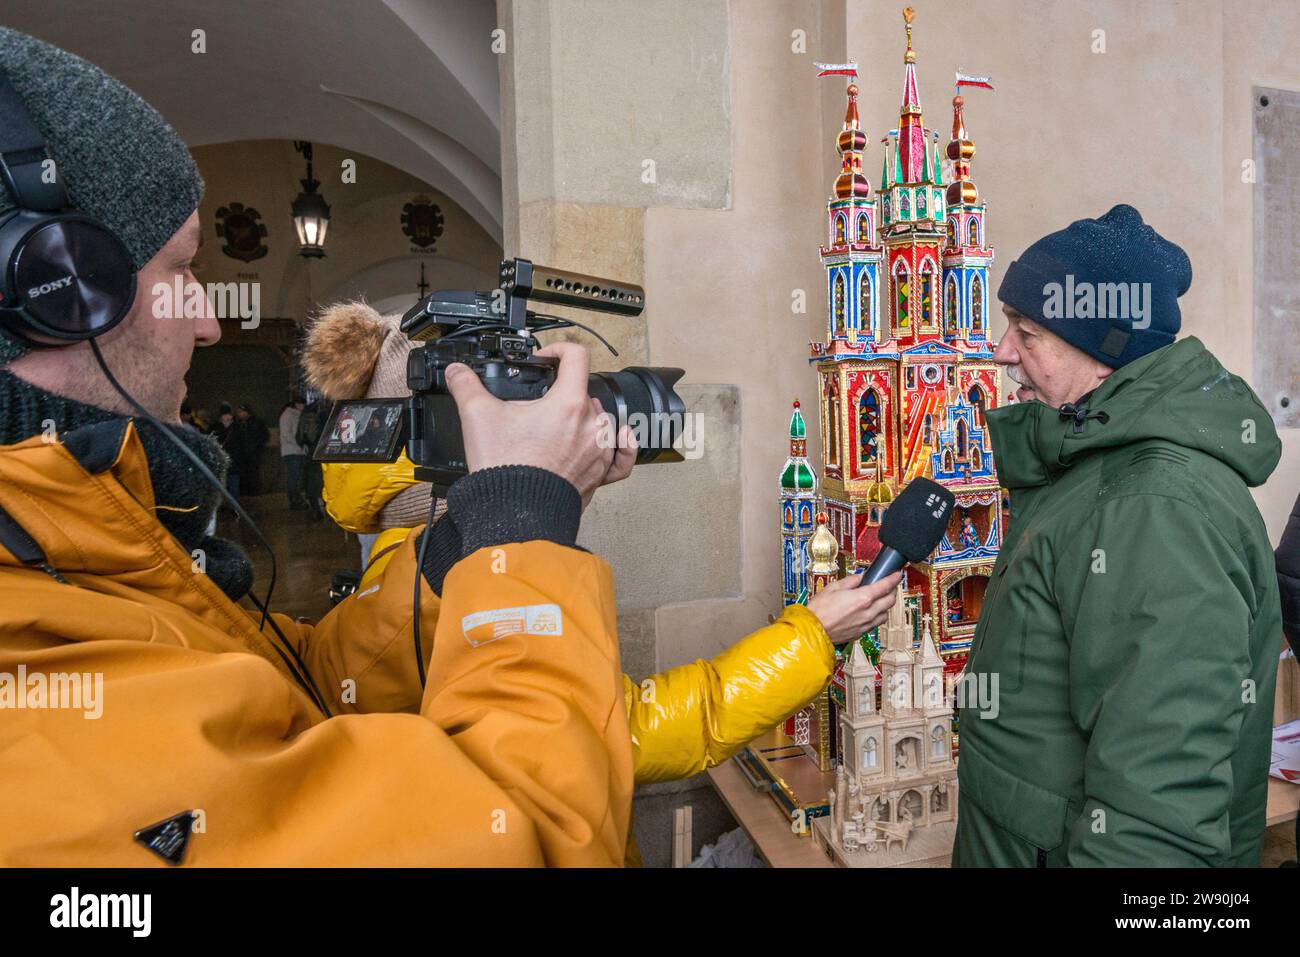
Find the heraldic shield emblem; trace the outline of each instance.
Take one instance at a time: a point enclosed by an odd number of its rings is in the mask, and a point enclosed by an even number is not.
[[[444,230],[444,218],[439,208],[428,196],[418,195],[410,202],[404,205],[401,220],[403,231],[412,244],[422,249],[426,249],[433,246]]]
[[[216,210],[216,229],[218,237],[224,240],[222,251],[226,256],[245,262],[252,262],[267,255],[268,248],[262,241],[267,234],[267,226],[260,221],[260,213],[254,208],[247,208],[241,203],[233,202]]]

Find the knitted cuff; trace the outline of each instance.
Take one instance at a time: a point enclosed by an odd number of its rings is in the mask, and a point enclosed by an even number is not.
[[[462,556],[468,556],[481,548],[510,543],[544,540],[567,546],[574,546],[582,512],[581,496],[573,485],[555,473],[537,467],[512,465],[489,468],[465,476],[453,484],[447,494],[448,516],[454,520],[462,541]]]
[[[458,528],[447,514],[436,521],[431,532],[427,530],[416,540],[415,545],[417,557],[425,534],[430,536],[421,570],[434,593],[441,596],[445,576],[462,556],[462,544]]]

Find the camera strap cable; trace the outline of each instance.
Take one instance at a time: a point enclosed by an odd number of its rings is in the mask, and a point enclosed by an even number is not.
[[[421,588],[424,578],[423,570],[429,539],[431,537],[438,498],[431,494],[429,512],[418,552],[415,574],[412,625],[416,666],[421,688],[426,686],[426,676],[422,653],[420,632]]]
[[[274,642],[270,642],[297,682],[327,718],[333,716],[294,644],[288,640],[269,613],[269,608],[277,577],[277,560],[273,549],[256,524],[222,482],[218,481],[206,464],[168,427],[160,421],[125,390],[109,368],[94,337],[88,340],[96,360],[110,385],[135,411],[137,415],[148,421],[183,453],[232,508],[239,519],[250,528],[271,559],[270,576],[265,600],[260,602],[250,591],[249,597],[261,614],[259,631],[264,631],[268,623],[293,660],[289,659]]]

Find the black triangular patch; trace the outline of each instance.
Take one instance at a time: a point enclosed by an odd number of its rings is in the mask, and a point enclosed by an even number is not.
[[[182,862],[196,817],[194,811],[186,811],[135,832],[134,839],[172,865],[178,865]]]

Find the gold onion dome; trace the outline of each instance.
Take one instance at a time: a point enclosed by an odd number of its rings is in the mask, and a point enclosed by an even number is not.
[[[868,488],[866,495],[866,502],[873,504],[887,504],[893,501],[893,495],[892,490],[888,484],[884,482],[874,482]]]
[[[858,86],[851,83],[846,89],[848,100],[843,128],[837,139],[837,148],[842,158],[842,169],[835,182],[834,189],[836,197],[841,199],[857,196],[871,196],[870,183],[862,172],[862,154],[868,143],[866,134],[861,130],[857,104]]]
[[[970,162],[976,151],[974,143],[969,139],[965,128],[963,111],[964,99],[961,95],[957,95],[952,100],[954,110],[952,134],[952,139],[947,146],[946,155],[954,164],[954,181],[947,187],[946,198],[949,207],[960,204],[973,205],[978,203],[978,189],[970,179]]]
[[[866,501],[870,504],[887,504],[893,501],[893,492],[889,484],[883,480],[882,482],[879,454],[876,459],[875,480],[868,487],[866,493]]]
[[[819,512],[817,516],[817,528],[809,542],[810,571],[815,574],[831,574],[835,572],[835,562],[838,555],[838,546],[834,536],[827,527],[827,516],[825,512]]]

